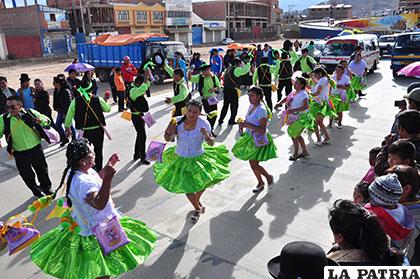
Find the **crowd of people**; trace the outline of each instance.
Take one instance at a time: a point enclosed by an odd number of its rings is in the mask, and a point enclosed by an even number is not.
[[[228,178],[231,172],[229,165],[232,159],[225,144],[216,144],[215,124],[222,126],[230,108],[229,125],[238,125],[239,136],[231,151],[234,157],[248,162],[257,182],[253,192],[258,193],[273,185],[275,179],[260,163],[277,157],[277,147],[268,129],[277,129],[270,124],[273,117],[278,117],[281,126],[287,126],[287,133],[294,145],[289,161],[310,159],[303,132],[314,133],[318,147],[326,146],[333,140],[327,130],[335,127],[343,129],[343,112],[351,110],[351,103],[365,95],[367,67],[360,47],[356,48],[351,62],[341,61],[332,76],[310,56],[310,50],[303,48],[299,55],[296,50],[300,45],[287,40],[281,49],[273,49],[267,44],[237,51],[230,48],[224,57],[219,49],[212,49],[209,63],[202,61],[198,52],[194,54],[188,69],[181,53],[175,53],[175,63],[162,65],[173,81],[173,96],[165,98],[164,103],[173,105],[172,117],[164,133],[165,140],[177,144],[164,150],[160,144],[153,150],[146,150],[147,135],[146,126],[149,109],[147,98],[153,78],[151,64],[137,69],[126,55],[121,68],[113,68],[110,80],[112,99],[120,112],[131,111],[131,120],[136,131],[133,159],[149,166],[149,151],[155,153],[158,162],[153,165],[155,183],[172,193],[184,194],[194,209],[190,222],[196,223],[206,210],[201,198],[206,189]],[[31,249],[32,260],[46,273],[61,278],[105,278],[127,272],[143,262],[152,252],[157,238],[155,233],[140,221],[120,215],[112,200],[110,190],[119,157],[114,153],[103,167],[103,145],[105,136],[109,136],[104,113],[111,111],[109,100],[98,96],[98,87],[92,72],[87,70],[79,80],[76,70],[69,70],[67,79],[63,74],[54,77],[53,109],[58,113],[54,122],[48,93],[39,79],[35,80],[32,88],[28,74],[21,74],[21,86],[16,91],[8,87],[6,77],[0,77],[0,138],[5,134],[8,152],[14,157],[18,171],[24,182],[36,197],[50,196],[55,198],[62,186],[74,221],[81,229],[76,236],[60,227],[53,229],[34,243]],[[396,117],[391,132],[379,146],[373,148],[369,154],[370,169],[355,187],[353,197],[336,201],[328,214],[335,244],[327,254],[311,243],[292,243],[284,248],[281,255],[271,260],[268,265],[270,273],[274,278],[283,278],[280,274],[291,274],[291,278],[313,278],[326,264],[355,265],[401,265],[405,263],[420,264],[420,207],[418,162],[420,158],[420,86],[412,85],[406,97],[408,108],[400,101],[400,112]],[[59,133],[62,147],[68,144],[66,154],[67,162],[59,188],[52,191],[46,160],[41,145],[41,139],[51,142],[45,129],[50,127]],[[106,227],[114,217],[118,217],[119,232],[124,232],[126,243],[108,254],[100,252],[104,248],[95,229],[100,225]],[[296,269],[280,263],[290,253],[303,258],[310,253],[316,253],[320,263],[310,276],[302,274],[304,267]],[[243,118],[237,116],[243,88],[247,89],[249,107]],[[218,104],[222,98],[223,104],[220,115]],[[277,100],[273,103],[272,92],[277,93]],[[203,109],[207,119],[201,117]]]

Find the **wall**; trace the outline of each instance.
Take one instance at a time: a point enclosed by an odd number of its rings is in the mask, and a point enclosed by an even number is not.
[[[40,35],[40,23],[38,10],[38,6],[32,5],[34,6],[29,6],[16,8],[6,9],[0,10],[0,32],[4,33],[7,37],[8,35],[15,36],[31,36]]]
[[[193,3],[193,12],[197,14],[200,17],[205,20],[221,20],[225,21],[226,19],[227,14],[225,2],[219,1],[221,2],[201,3]]]
[[[2,33],[0,33],[0,60],[5,60],[7,57],[8,53],[8,49],[7,47],[5,35]]]
[[[138,33],[140,32],[144,33],[146,32],[157,31],[161,33],[163,32],[163,28],[165,24],[165,8],[160,5],[148,6],[140,3],[136,5],[132,5],[114,4],[114,10],[115,30],[120,32],[120,34]],[[147,17],[147,21],[137,21],[136,14],[137,11],[146,13]],[[128,12],[129,16],[129,20],[119,20],[118,15],[118,11],[124,11]],[[163,16],[163,20],[153,20],[153,12],[161,12]],[[128,32],[126,27],[130,27],[130,30]]]
[[[9,50],[9,55],[13,54],[18,58],[42,57],[43,53],[41,47],[40,36],[6,36],[6,40],[7,46]]]

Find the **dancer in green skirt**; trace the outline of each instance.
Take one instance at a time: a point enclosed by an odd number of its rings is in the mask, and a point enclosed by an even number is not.
[[[262,101],[264,95],[263,90],[259,87],[253,87],[248,92],[249,100],[251,104],[246,115],[245,121],[239,121],[239,128],[242,135],[235,144],[232,150],[235,157],[242,160],[248,160],[252,170],[258,181],[256,188],[252,191],[255,193],[262,191],[264,188],[263,175],[267,180],[268,185],[273,184],[273,176],[268,173],[263,167],[259,165],[260,161],[266,161],[277,157],[277,150],[270,133],[267,129],[268,120],[269,116],[269,112],[266,106]],[[246,128],[246,132],[242,133],[244,128]]]
[[[135,268],[145,260],[153,251],[157,237],[155,233],[140,221],[127,217],[121,217],[114,204],[110,192],[113,177],[116,172],[114,166],[119,160],[118,155],[112,155],[104,168],[98,173],[91,168],[95,165],[94,153],[90,149],[86,138],[79,141],[72,141],[68,146],[66,154],[67,160],[67,166],[65,170],[59,187],[56,192],[64,185],[64,181],[68,171],[70,171],[68,178],[66,191],[67,205],[71,210],[72,221],[78,224],[80,232],[62,226],[52,229],[33,244],[30,254],[32,259],[44,272],[57,278],[74,279],[87,279],[116,277]],[[120,224],[128,239],[128,243],[105,255],[102,251],[104,249],[94,234],[94,229],[97,225],[106,226],[115,216]],[[122,236],[114,226],[108,237]]]
[[[211,127],[208,121],[199,117],[202,109],[202,104],[195,100],[191,100],[187,105],[187,111],[186,115],[172,119],[165,132],[165,141],[174,141],[177,137],[177,143],[176,147],[169,147],[163,154],[163,162],[154,164],[154,174],[156,183],[172,193],[184,193],[195,209],[194,213],[191,218],[192,223],[197,222],[201,214],[205,213],[205,209],[200,200],[201,196],[207,188],[216,184],[229,177],[230,173],[229,164],[231,160],[229,156],[228,151],[224,145],[214,146],[214,141],[211,135]]]
[[[366,80],[366,76],[368,71],[368,67],[366,62],[362,59],[362,54],[360,53],[356,53],[355,56],[355,60],[351,61],[348,66],[348,68],[352,75],[351,80],[351,85],[356,94],[360,97],[367,95],[361,92],[367,87]]]
[[[350,86],[350,78],[344,74],[344,69],[342,65],[337,65],[335,73],[331,78],[336,84],[336,88],[332,89],[331,92],[332,98],[336,112],[338,116],[337,121],[337,128],[341,129],[342,127],[343,111],[349,111],[349,102],[347,94],[347,90]],[[332,128],[334,117],[330,117],[328,128]]]
[[[325,69],[320,66],[313,71],[311,75],[313,80],[316,84],[312,89],[312,100],[310,104],[310,110],[311,114],[315,117],[316,121],[315,132],[317,139],[316,145],[321,146],[330,142],[330,137],[326,128],[323,122],[325,117],[331,116],[338,117],[334,110],[329,104],[329,100],[330,86],[329,77]],[[320,130],[324,137],[324,140],[322,141]]]
[[[284,111],[285,116],[282,120],[289,125],[288,130],[288,134],[293,142],[294,151],[293,155],[289,157],[289,160],[294,161],[300,158],[305,158],[310,157],[306,147],[304,139],[301,135],[304,129],[314,130],[315,126],[315,120],[308,110],[309,104],[309,96],[305,89],[307,84],[305,78],[301,77],[297,77],[294,86],[295,91],[293,92],[276,105],[275,108],[279,107],[285,103],[287,108],[285,112]],[[300,146],[303,152],[299,154],[299,146]]]

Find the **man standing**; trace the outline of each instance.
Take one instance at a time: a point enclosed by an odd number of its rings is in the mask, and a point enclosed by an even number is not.
[[[217,93],[221,86],[220,82],[218,77],[210,71],[210,65],[205,64],[200,67],[201,73],[193,76],[189,70],[188,75],[188,79],[193,83],[198,85],[198,90],[202,99],[203,108],[207,115],[207,119],[210,123],[213,137],[216,136],[214,132],[214,127],[217,117],[217,110],[218,112],[217,103],[217,99],[215,103],[209,102],[209,99],[212,98],[214,99]]]
[[[8,86],[6,77],[2,76],[0,76],[0,114],[3,114],[7,112],[8,111],[6,105],[7,99],[8,97],[16,95],[16,94],[15,90],[9,87]]]
[[[272,75],[276,73],[277,73],[280,64],[278,63],[275,65],[269,65],[268,62],[269,61],[268,57],[262,57],[260,66],[258,66],[254,72],[253,77],[253,84],[262,88],[264,93],[265,98],[267,105],[272,112],[273,107],[272,102],[272,89],[271,85],[272,81]]]
[[[211,70],[217,77],[220,77],[223,71],[223,58],[219,54],[217,49],[212,49],[211,52],[210,62]]]
[[[312,57],[308,55],[308,49],[304,48],[306,49],[302,49],[302,55],[297,61],[294,65],[294,71],[301,71],[304,73],[310,73],[314,70],[317,63]]]
[[[78,89],[81,94],[71,101],[65,120],[66,133],[70,135],[70,127],[74,118],[76,129],[83,130],[83,137],[87,139],[94,147],[95,159],[95,165],[94,169],[98,172],[102,170],[103,162],[103,146],[105,126],[106,126],[105,117],[103,112],[111,112],[111,106],[101,97],[96,96],[88,92],[93,85],[91,82],[86,84],[82,83]]]
[[[130,62],[130,58],[129,56],[125,56],[123,60],[123,65],[122,63],[121,69],[123,77],[125,84],[126,89],[125,94],[126,92],[126,96],[128,99],[129,92],[131,88],[131,85],[134,80],[135,76],[139,75],[138,74],[136,67]]]
[[[70,88],[72,91],[73,97],[77,96],[79,94],[77,90],[78,85],[79,87],[80,81],[77,77],[77,73],[76,70],[72,69],[70,71],[69,69],[68,75],[67,82],[70,87]]]
[[[231,116],[228,122],[229,125],[233,125],[237,123],[235,119],[237,114],[238,108],[238,103],[241,92],[239,88],[241,84],[240,79],[242,76],[248,74],[250,70],[251,66],[249,61],[244,65],[246,66],[241,67],[241,59],[235,58],[231,67],[226,70],[224,74],[224,102],[223,106],[219,120],[219,125],[223,125],[222,124],[230,105],[231,111]]]
[[[35,92],[34,88],[30,86],[30,79],[28,75],[29,74],[22,73],[20,79],[21,87],[16,91],[16,95],[20,97],[23,103],[23,107],[26,109],[34,109],[34,102]]]
[[[35,197],[40,197],[53,194],[50,189],[51,183],[48,173],[48,167],[41,145],[41,138],[49,140],[42,128],[48,126],[50,122],[47,117],[34,110],[30,109],[26,110],[22,108],[22,102],[20,98],[16,96],[11,96],[7,98],[7,106],[8,112],[0,116],[0,138],[5,135],[7,143],[7,149],[8,153],[14,156],[16,165],[20,175],[27,186],[32,192]],[[40,184],[38,187],[35,177],[35,172]]]

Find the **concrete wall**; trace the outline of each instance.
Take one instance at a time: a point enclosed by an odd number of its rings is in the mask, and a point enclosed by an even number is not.
[[[10,9],[6,9],[0,10],[0,32],[4,33],[7,36],[29,36],[40,35],[40,22],[38,10],[38,6],[32,5],[34,6],[29,6]]]
[[[5,35],[2,33],[0,33],[0,60],[4,60],[7,59],[8,52],[8,48],[7,47]]]
[[[226,19],[227,14],[225,2],[206,2],[204,3],[193,3],[193,12],[197,14],[200,17],[205,20],[221,20],[225,21]]]

